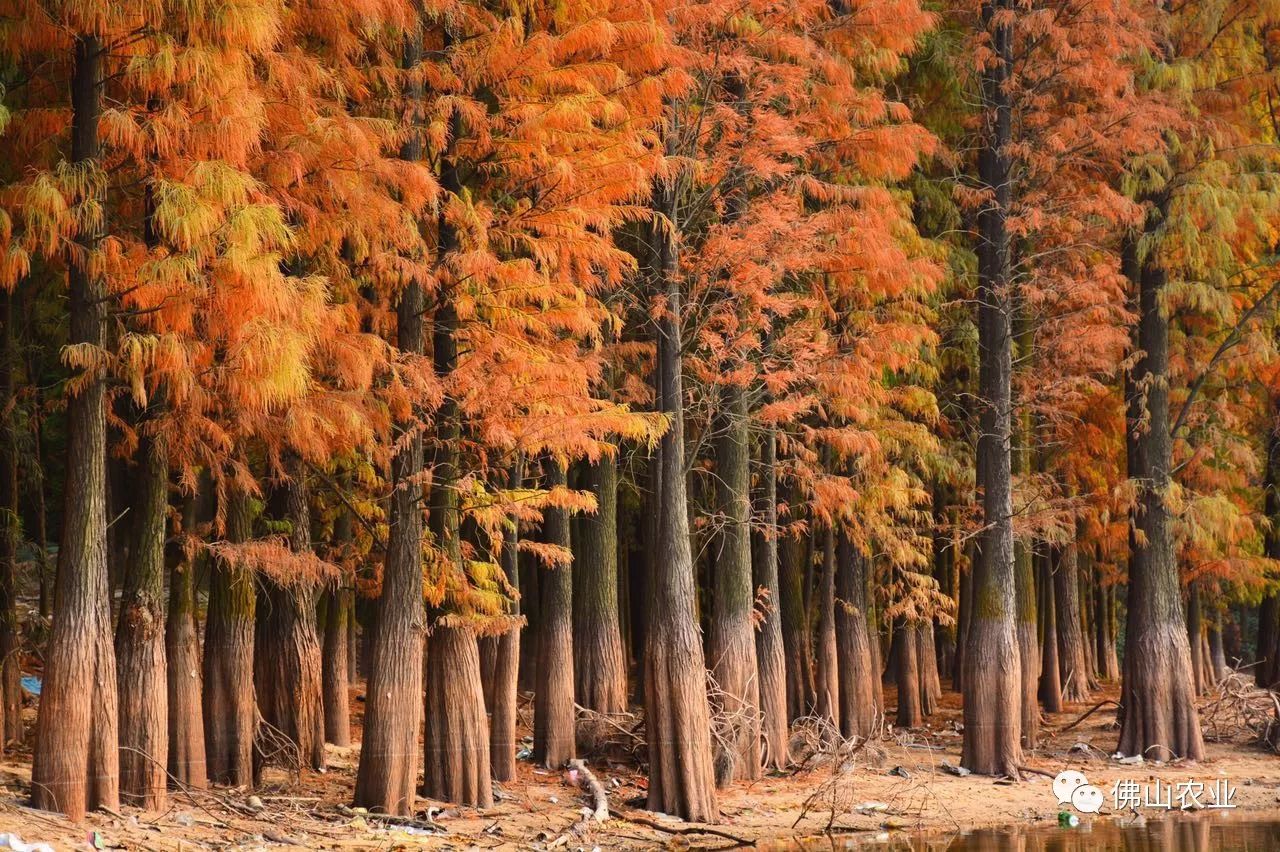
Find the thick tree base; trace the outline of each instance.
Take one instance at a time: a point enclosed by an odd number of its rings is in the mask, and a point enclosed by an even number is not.
[[[719,814],[712,762],[710,718],[701,650],[690,625],[673,636],[656,618],[648,642],[645,668],[647,728],[650,760],[648,809],[679,816],[686,820],[711,823],[718,820]]]
[[[477,639],[467,628],[437,624],[428,641],[426,667],[424,795],[432,799],[480,808],[490,808],[493,803],[491,779],[488,720],[486,715]]]
[[[1021,670],[1017,640],[1012,622],[979,622],[974,620],[964,655],[964,720],[962,766],[978,774],[1018,778],[1023,758],[1021,743]]]
[[[1167,624],[1138,634],[1127,642],[1122,690],[1121,732],[1117,750],[1125,755],[1141,755],[1144,759],[1166,761],[1178,758],[1198,761],[1204,758],[1204,744],[1191,684],[1191,662],[1186,632],[1180,624]]]

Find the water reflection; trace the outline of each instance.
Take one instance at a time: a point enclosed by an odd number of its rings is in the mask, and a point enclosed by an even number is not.
[[[900,850],[914,852],[1078,852],[1100,850],[1120,852],[1161,852],[1166,849],[1181,852],[1204,852],[1226,850],[1233,852],[1269,852],[1280,849],[1280,820],[1237,819],[1214,814],[1190,814],[1129,824],[1107,819],[1099,819],[1070,829],[1044,825],[1030,825],[978,830],[960,834],[894,832],[888,836],[865,834],[840,837],[807,838],[768,847],[777,850]]]

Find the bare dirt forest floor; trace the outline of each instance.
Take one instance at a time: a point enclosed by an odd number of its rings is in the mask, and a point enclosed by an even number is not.
[[[122,806],[120,813],[92,813],[81,825],[29,808],[30,749],[13,750],[0,761],[0,832],[17,832],[25,842],[44,841],[59,849],[118,848],[146,850],[367,849],[546,849],[583,850],[651,847],[724,849],[752,845],[768,849],[810,848],[809,840],[826,835],[875,837],[886,832],[932,831],[942,835],[974,827],[1056,823],[1059,810],[1049,777],[1066,768],[1077,768],[1105,792],[1118,780],[1212,783],[1223,777],[1235,788],[1233,818],[1280,818],[1280,757],[1256,745],[1255,729],[1271,716],[1270,699],[1237,681],[1200,704],[1208,743],[1208,760],[1201,764],[1123,765],[1110,758],[1116,742],[1114,703],[1107,703],[1079,721],[1097,702],[1116,699],[1117,689],[1109,684],[1088,702],[1045,717],[1040,747],[1026,758],[1027,771],[1022,781],[950,774],[960,759],[959,696],[949,692],[926,728],[910,732],[890,730],[882,739],[835,759],[828,750],[813,751],[799,735],[795,744],[808,758],[798,770],[728,787],[721,795],[722,823],[702,827],[641,810],[646,781],[633,762],[597,757],[588,762],[607,789],[613,817],[601,825],[583,817],[587,800],[566,772],[546,772],[520,760],[517,781],[496,786],[496,807],[483,811],[423,801],[412,824],[397,824],[349,809],[359,749],[330,747],[330,771],[295,777],[270,769],[255,801],[246,790],[175,792],[165,813],[146,813]],[[356,699],[356,740],[363,702]]]

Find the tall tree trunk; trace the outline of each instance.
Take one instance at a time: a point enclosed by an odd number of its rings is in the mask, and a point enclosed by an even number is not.
[[[1138,491],[1131,545],[1126,641],[1121,702],[1123,708],[1118,752],[1128,755],[1141,755],[1151,760],[1203,759],[1204,745],[1190,681],[1193,675],[1181,600],[1173,531],[1165,499],[1171,488],[1172,446],[1169,417],[1169,321],[1162,294],[1166,275],[1153,258],[1140,260],[1134,240],[1125,249],[1124,270],[1139,288],[1137,347],[1141,355],[1132,369],[1125,436]]]
[[[90,808],[119,806],[119,772],[117,691],[106,558],[106,437],[104,377],[91,375],[67,401],[66,479],[77,487],[66,489],[55,595],[57,608],[48,645],[32,772],[32,802],[38,808],[61,811],[76,821]],[[106,286],[90,256],[98,250],[102,225],[91,218],[77,236],[67,259],[71,343],[103,347],[108,304]],[[71,85],[71,163],[84,168],[99,159],[98,127],[102,109],[104,47],[96,35],[77,35],[74,39],[74,63]],[[100,204],[100,189],[91,186],[79,203]]]
[[[1260,603],[1257,612],[1257,626],[1255,660],[1255,674],[1257,685],[1268,686],[1276,681],[1274,676],[1278,629],[1280,625],[1280,597],[1274,594],[1266,594]],[[1277,523],[1280,519],[1280,507],[1277,507],[1276,514],[1267,513],[1272,525],[1268,530],[1266,540],[1266,555],[1272,559],[1280,558],[1280,531],[1276,530]],[[1269,504],[1273,499],[1269,489],[1267,500]]]
[[[1202,652],[1202,612],[1198,584],[1194,580],[1188,585],[1187,602],[1187,633],[1191,659],[1192,681],[1195,694],[1204,694],[1207,688],[1206,661]]]
[[[1106,647],[1106,669],[1109,673],[1109,677],[1114,680],[1119,680],[1121,676],[1121,669],[1118,656],[1117,641],[1118,624],[1117,603],[1117,590],[1115,586],[1108,586],[1105,591],[1106,606],[1105,611],[1105,632],[1104,639]]]
[[[934,625],[931,620],[916,625],[918,662],[921,693],[921,712],[927,717],[937,712],[942,696],[941,682],[937,664],[937,653],[935,643]]]
[[[913,625],[902,619],[895,619],[895,643],[897,647],[895,666],[895,678],[897,686],[897,710],[896,723],[898,727],[909,729],[917,728],[923,726],[923,714],[921,704],[921,696],[918,645],[918,632]]]
[[[269,576],[260,575],[255,634],[254,682],[259,711],[264,721],[277,729],[296,746],[301,765],[321,772],[326,768],[321,679],[321,652],[316,620],[316,588],[313,581],[303,580],[285,587]],[[294,553],[310,551],[310,518],[304,468],[299,458],[290,458],[287,463],[287,479],[276,488],[273,498],[275,515],[290,523],[289,546]]]
[[[257,709],[254,679],[256,600],[253,573],[230,559],[218,559],[211,573],[203,652],[205,751],[209,777],[213,782],[233,786],[247,786],[253,783],[254,740],[257,724]],[[224,511],[227,541],[233,545],[247,542],[251,535],[251,509],[248,496],[231,484],[226,486],[227,504]]]
[[[415,803],[418,738],[422,709],[425,615],[422,556],[423,517],[421,508],[424,447],[418,424],[422,412],[415,410],[394,425],[396,450],[391,461],[392,493],[389,510],[389,526],[381,593],[375,603],[370,625],[365,714],[354,798],[356,805],[396,815],[411,814]],[[397,303],[397,346],[402,352],[420,356],[426,352],[425,299],[421,283],[415,278],[408,281]],[[413,70],[423,59],[423,34],[418,27],[404,39],[402,65]],[[413,131],[400,150],[402,159],[415,162],[424,158],[423,140]],[[405,95],[410,105],[419,104],[424,96],[423,83],[415,80],[407,84]]]
[[[829,720],[836,730],[840,729],[839,682],[835,620],[835,532],[829,527],[814,535],[822,535],[822,568],[820,573],[815,601],[817,613],[816,668],[816,699],[815,712],[818,716]]]
[[[1010,251],[1007,218],[1011,202],[1011,106],[1008,85],[1012,64],[1012,26],[1007,17],[1015,13],[1011,0],[986,0],[982,7],[982,25],[992,38],[992,57],[982,73],[984,140],[979,156],[980,183],[993,194],[978,215],[980,425],[977,452],[977,483],[981,492],[983,529],[972,581],[974,599],[964,651],[964,723],[962,765],[978,773],[1018,777],[1018,765],[1022,762],[1021,669],[1017,631],[1016,578],[1012,526],[1011,435],[1011,387],[1012,365]]]
[[[1040,652],[1040,635],[1037,623],[1037,608],[1033,550],[1029,542],[1020,540],[1014,542],[1015,564],[1015,589],[1017,613],[1017,633],[1021,668],[1021,708],[1022,744],[1025,749],[1033,750],[1037,747],[1040,721],[1040,709],[1038,701],[1038,688],[1041,669]]]
[[[933,503],[933,571],[940,590],[955,602],[958,594],[954,543],[950,535],[951,525],[948,510],[948,491],[942,483],[935,482],[932,489]],[[935,644],[938,659],[937,664],[940,677],[954,678],[956,646],[956,625],[945,626],[935,619]]]
[[[574,670],[576,701],[584,707],[600,713],[612,714],[625,711],[627,701],[627,666],[623,649],[618,590],[617,460],[606,454],[596,464],[583,464],[581,488],[595,494],[598,511],[576,519],[574,529],[573,599],[572,603]]]
[[[544,566],[540,580],[542,622],[539,637],[538,674],[534,708],[534,760],[551,769],[559,769],[576,756],[575,723],[573,604],[573,565]],[[548,507],[544,512],[543,528],[545,542],[568,550],[571,546],[568,510]],[[566,482],[566,472],[560,461],[548,460],[545,466],[548,489],[563,488]]]
[[[424,794],[431,798],[481,808],[491,807],[493,803],[491,779],[488,724],[483,697],[477,640],[470,628],[445,619],[437,622],[427,643]]]
[[[839,669],[841,736],[867,738],[875,733],[883,710],[875,692],[875,683],[879,681],[879,672],[876,668],[871,646],[873,637],[869,626],[865,576],[868,558],[854,544],[847,531],[841,530],[837,545],[836,612],[837,653]]]
[[[168,723],[168,772],[177,782],[191,788],[204,789],[208,784],[204,718],[202,706],[201,657],[196,617],[196,570],[201,558],[194,542],[188,547],[184,547],[173,557],[165,635],[165,648],[167,665]],[[186,498],[183,511],[182,530],[186,536],[195,536],[201,492]]]
[[[424,713],[424,795],[433,798],[486,809],[492,805],[489,723],[487,719],[476,634],[463,615],[433,611],[427,650]],[[462,477],[459,447],[462,435],[462,412],[452,393],[447,392],[436,414],[429,507],[429,526],[439,558],[451,570],[465,575],[460,527],[462,506],[458,485]],[[458,366],[458,312],[452,299],[441,299],[434,314],[432,356],[435,375],[448,389]],[[443,213],[439,219],[439,257],[444,258],[458,250],[458,237]],[[441,173],[441,188],[456,196],[463,192],[454,162],[446,156]],[[463,130],[456,112],[449,121],[455,141]],[[571,655],[565,661],[572,689]],[[445,47],[449,47],[450,35],[445,31]]]
[[[716,491],[721,523],[714,546],[714,572],[710,653],[712,672],[720,690],[717,713],[734,721],[726,733],[724,753],[716,755],[717,780],[722,786],[732,780],[756,780],[761,775],[759,682],[757,678],[751,548],[749,416],[745,391],[736,385],[722,388],[723,398],[716,442]]]
[[[1214,683],[1219,683],[1231,673],[1225,652],[1222,626],[1223,614],[1218,612],[1210,624],[1208,630],[1208,641],[1210,652],[1210,671]]]
[[[503,782],[512,780],[516,773],[516,727],[518,719],[518,672],[520,652],[521,630],[517,624],[498,636],[493,677],[493,697],[490,706],[490,754],[493,780]],[[518,527],[513,517],[504,532],[500,563],[508,583],[514,586],[518,575]],[[522,463],[513,463],[507,484],[513,489],[519,488],[523,480]],[[521,600],[515,599],[509,605],[509,611],[513,618],[519,618]]]
[[[21,739],[23,733],[21,712],[19,642],[20,635],[16,591],[18,550],[22,535],[20,517],[17,429],[15,387],[15,323],[13,304],[17,295],[0,286],[0,754],[8,742]],[[43,571],[42,553],[36,568]],[[45,583],[41,574],[42,593]]]
[[[349,581],[344,578],[325,591],[325,621],[322,650],[322,695],[324,714],[325,741],[337,746],[346,747],[351,744],[348,682],[348,639],[351,599],[351,591],[343,586]]]
[[[168,456],[163,438],[143,434],[138,449],[139,470],[136,481],[140,488],[132,528],[135,536],[124,578],[124,590],[116,636],[117,678],[119,701],[120,793],[125,802],[149,810],[163,810],[167,801],[168,709],[164,598],[164,553],[168,499]]]
[[[783,640],[786,662],[788,720],[792,722],[809,714],[814,706],[813,662],[811,632],[803,593],[804,573],[801,557],[803,550],[799,539],[792,535],[779,538],[778,548],[780,579],[780,611],[783,628]]]
[[[777,444],[775,430],[770,426],[765,429],[762,441],[760,482],[757,500],[758,518],[753,536],[753,579],[756,587],[765,590],[767,606],[755,636],[765,765],[781,770],[790,763],[788,726],[788,679],[780,600],[778,520],[777,513]]]
[[[1058,652],[1064,702],[1072,703],[1088,701],[1090,696],[1088,678],[1089,668],[1085,652],[1085,642],[1081,624],[1078,576],[1078,548],[1075,542],[1068,542],[1056,551],[1057,565],[1054,573]]]
[[[646,719],[650,772],[647,807],[695,821],[714,822],[719,816],[711,747],[711,728],[702,643],[698,627],[685,476],[683,361],[681,336],[682,300],[677,273],[677,248],[670,232],[654,229],[651,235],[656,243],[656,277],[665,291],[666,304],[657,329],[657,377],[659,409],[670,421],[658,451],[658,515],[657,556],[652,574],[644,672]],[[658,210],[670,219],[674,216],[674,186],[669,182],[655,191]]]
[[[970,628],[973,599],[973,559],[968,559],[968,570],[959,570],[955,660],[953,666],[953,690],[963,693],[964,656]]]
[[[1061,713],[1064,708],[1061,675],[1058,653],[1057,610],[1052,560],[1048,552],[1036,554],[1036,559],[1040,564],[1040,590],[1042,621],[1042,654],[1038,694],[1045,710],[1054,713]]]

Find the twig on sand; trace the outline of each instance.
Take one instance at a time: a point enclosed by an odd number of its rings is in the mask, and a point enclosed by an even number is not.
[[[593,807],[593,815],[597,822],[607,821],[609,814],[609,808],[607,795],[603,785],[582,759],[575,759],[568,762],[569,769],[577,773],[578,782],[583,791],[591,796]]]
[[[1056,734],[1064,733],[1073,729],[1083,722],[1096,711],[1108,705],[1114,705],[1118,707],[1120,703],[1112,699],[1105,699],[1092,707],[1070,724],[1054,732]]]
[[[646,818],[632,811],[610,808],[609,813],[615,818],[653,829],[665,833],[676,835],[704,834],[718,837],[735,842],[739,846],[754,846],[755,842],[712,827],[699,825],[667,826],[657,821]]]

